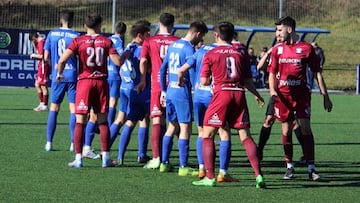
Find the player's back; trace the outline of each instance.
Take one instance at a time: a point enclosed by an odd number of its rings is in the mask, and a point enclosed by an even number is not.
[[[52,69],[53,69],[53,72],[56,72],[55,68],[58,61],[60,57],[61,56],[72,41],[72,40],[80,35],[79,33],[72,30],[73,29],[65,28],[59,28],[54,30],[53,30],[48,33],[44,47],[44,49],[50,52]],[[71,57],[67,62],[63,73],[64,75],[64,80],[66,77],[66,81],[76,81],[77,77],[77,61],[76,57]],[[56,79],[56,74],[53,74],[52,77],[53,81],[57,80]]]
[[[75,38],[69,46],[69,49],[76,53],[79,57],[79,79],[92,78],[107,78],[107,57],[111,54],[117,54],[115,49],[112,46],[112,41],[108,38],[104,36],[99,34],[95,35],[88,35],[86,34]]]
[[[131,56],[127,59],[125,60],[123,65],[120,68],[120,73],[122,81],[121,86],[122,88],[131,89],[132,89],[137,86],[140,82],[140,78],[139,59],[141,50],[141,46],[135,43],[129,43],[126,48],[127,51],[128,49],[131,53]]]
[[[108,63],[108,80],[120,80],[119,70],[119,66],[118,68],[109,58]],[[123,41],[120,37],[119,35],[113,35],[108,38],[113,42],[113,46],[116,50],[119,55],[122,55],[124,51],[124,45]]]
[[[145,58],[149,60],[151,65],[151,75],[152,91],[159,91],[161,90],[159,82],[160,82],[160,68],[163,61],[166,55],[169,45],[180,38],[176,36],[174,36],[170,34],[157,34],[145,40],[144,41],[142,45],[141,58]]]
[[[228,89],[237,88],[245,78],[251,78],[250,72],[248,68],[249,67],[245,67],[243,62],[244,58],[238,50],[234,47],[230,45],[219,45],[205,54],[203,61],[202,71],[201,76],[208,76],[210,68],[213,77],[214,87],[214,92],[220,90]]]

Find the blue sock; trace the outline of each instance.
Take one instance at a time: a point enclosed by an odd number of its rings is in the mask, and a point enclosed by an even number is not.
[[[109,127],[111,126],[114,121],[116,113],[116,107],[109,107],[108,118],[108,123]]]
[[[162,153],[161,162],[164,163],[168,163],[169,161],[170,154],[172,149],[173,141],[173,137],[171,136],[166,136],[166,134],[163,138],[162,149]]]
[[[145,158],[147,153],[148,137],[148,128],[140,127],[138,129],[138,157],[143,158]]]
[[[93,140],[95,135],[95,131],[96,123],[89,121],[88,121],[86,125],[85,132],[85,136],[84,145],[89,146],[91,146]]]
[[[48,142],[52,142],[54,135],[56,129],[57,119],[58,112],[53,111],[49,111],[47,125],[47,135],[46,133],[47,140]]]
[[[180,167],[186,167],[188,165],[189,149],[189,140],[187,139],[179,139],[178,141],[179,157]]]
[[[122,132],[120,136],[118,150],[118,160],[124,160],[124,156],[128,145],[130,140],[131,134],[133,130],[133,127],[131,127],[125,124],[123,128]]]
[[[201,164],[204,164],[202,149],[202,137],[198,137],[196,143],[196,152],[199,166]]]
[[[112,125],[111,123],[110,130],[110,149],[113,144],[118,134],[120,129],[120,125],[119,125],[115,123],[113,123]]]
[[[76,117],[75,113],[70,113],[69,124],[70,133],[70,137],[71,143],[74,143],[74,131],[76,123]]]
[[[230,157],[228,157],[232,154],[229,152],[231,149],[231,142],[229,141],[220,141],[220,147],[219,152],[220,160],[220,164],[219,168],[227,170],[229,165]]]

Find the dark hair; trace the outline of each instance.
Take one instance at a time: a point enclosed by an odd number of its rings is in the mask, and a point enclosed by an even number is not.
[[[189,27],[189,29],[195,31],[195,32],[199,32],[205,34],[209,31],[208,30],[206,23],[201,20],[197,20],[197,21],[192,22]]]
[[[121,35],[125,34],[127,29],[127,25],[123,22],[117,22],[116,26],[115,27],[115,32]]]
[[[162,13],[160,16],[159,20],[161,24],[165,26],[165,27],[169,27],[174,25],[174,15],[173,15],[169,13]]]
[[[283,25],[290,26],[295,32],[296,25],[296,21],[292,18],[290,16],[286,16],[286,17],[279,18],[275,23],[275,25]]]
[[[139,24],[150,27],[151,25],[151,24],[148,20],[142,19],[144,20],[139,20],[134,24]]]
[[[220,38],[221,39],[227,42],[231,42],[234,37],[234,33],[235,33],[234,29],[234,25],[232,23],[224,21],[219,23],[214,27],[214,31],[218,33]]]
[[[132,38],[134,38],[138,35],[136,34],[143,34],[150,31],[150,27],[145,23],[137,23],[135,24],[131,27],[130,34]]]
[[[85,21],[85,25],[89,28],[94,29],[102,23],[102,17],[98,14],[91,14],[87,16],[86,15]]]
[[[74,11],[67,9],[63,10],[61,10],[60,13],[60,19],[62,19],[67,22],[68,22],[68,26],[71,27],[73,26],[74,15]]]
[[[38,38],[39,36],[39,35],[38,31],[31,31],[29,34],[29,40],[32,41],[33,39],[34,38]]]

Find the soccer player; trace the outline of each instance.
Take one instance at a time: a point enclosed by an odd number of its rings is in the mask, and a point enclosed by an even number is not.
[[[201,180],[192,182],[193,185],[200,186],[216,186],[216,181],[214,175],[215,148],[214,140],[214,136],[218,128],[223,127],[227,124],[232,128],[236,128],[246,151],[247,155],[256,177],[256,187],[261,188],[266,187],[262,176],[258,158],[256,152],[256,145],[250,135],[249,124],[249,115],[245,95],[245,91],[243,87],[246,87],[249,91],[255,95],[258,102],[263,106],[263,99],[255,89],[250,73],[248,57],[239,51],[236,47],[231,44],[234,34],[234,25],[228,22],[220,22],[214,29],[215,42],[219,45],[205,54],[203,61],[201,76],[201,85],[209,85],[213,81],[213,90],[214,94],[206,112],[204,118],[203,141],[203,155],[206,172],[206,176]]]
[[[194,46],[200,42],[208,31],[206,24],[202,21],[198,20],[191,23],[185,37],[174,42],[169,47],[166,56],[160,69],[160,82],[162,93],[160,93],[166,97],[166,119],[169,123],[165,134],[163,138],[161,163],[160,168],[160,172],[165,172],[170,171],[172,167],[169,162],[169,158],[173,142],[173,137],[179,127],[179,137],[178,141],[179,157],[179,165],[178,176],[194,175],[198,175],[198,172],[188,166],[189,146],[189,139],[191,131],[192,111],[192,100],[190,76],[188,70],[180,70],[181,66],[189,62],[186,61],[192,59],[194,52]]]
[[[277,99],[277,98],[273,96],[269,98],[269,100],[265,114],[265,118],[262,126],[260,131],[258,145],[258,156],[260,161],[262,161],[263,157],[263,151],[266,144],[270,136],[272,127],[273,124],[276,119],[274,116],[274,105]],[[266,62],[270,60],[270,56],[272,49],[271,47],[267,52],[265,52],[261,59],[259,61],[257,67],[259,69],[266,65],[266,69],[269,66],[265,64]],[[294,122],[294,125],[293,130],[295,133],[297,139],[301,146],[301,147],[303,151],[303,141],[301,131],[297,122]],[[281,43],[280,39],[279,34],[277,29],[275,35],[277,39],[277,43]],[[300,164],[305,164],[304,160],[305,162],[303,155],[298,162]]]
[[[35,82],[35,86],[39,100],[39,105],[32,110],[39,112],[48,110],[47,104],[48,102],[48,85],[47,85],[49,73],[50,73],[50,68],[48,63],[44,61],[44,47],[45,39],[37,32],[33,32],[29,34],[29,39],[33,44],[34,47],[36,51],[36,53],[30,55],[30,59],[34,59],[38,60],[38,69]]]
[[[86,30],[86,34],[78,37],[73,40],[59,60],[58,65],[58,70],[56,80],[58,83],[64,77],[63,73],[67,60],[76,55],[79,57],[79,68],[75,102],[76,123],[74,135],[75,160],[68,164],[69,167],[79,168],[83,166],[82,154],[84,125],[86,124],[88,114],[91,108],[97,116],[99,126],[102,158],[102,167],[110,167],[116,165],[110,160],[109,135],[109,129],[107,121],[108,104],[109,96],[109,89],[107,81],[107,56],[118,66],[122,64],[125,58],[124,54],[121,58],[116,52],[110,39],[100,34],[102,21],[102,17],[97,14],[92,14],[85,17],[84,26]]]
[[[121,79],[119,73],[119,67],[114,64],[111,60],[108,60],[108,78],[110,98],[109,102],[109,106],[108,121],[109,127],[114,121],[116,113],[116,107],[118,100],[120,96],[120,89]],[[96,129],[98,128],[97,122],[97,117],[91,111],[89,119],[86,125],[85,133],[85,137],[83,151],[83,157],[93,159],[99,159],[100,155],[95,152],[91,147],[92,142],[94,138]],[[118,22],[115,27],[115,33],[109,37],[112,41],[116,50],[119,55],[122,55],[124,51],[124,44],[123,40],[126,32],[126,24],[122,22]],[[120,111],[118,116],[125,118],[125,113]],[[117,133],[116,132],[114,139],[110,138],[110,148],[113,142],[116,137]]]
[[[203,121],[206,109],[207,109],[212,97],[212,85],[202,85],[200,82],[200,76],[203,57],[205,53],[217,46],[218,44],[214,43],[204,46],[200,46],[193,56],[194,62],[192,63],[196,64],[193,76],[191,74],[191,66],[194,64],[186,64],[193,62],[188,59],[187,63],[180,68],[180,71],[189,70],[190,74],[193,87],[194,93],[193,103],[194,107],[194,120],[197,125],[198,133],[198,137],[196,143],[196,151],[199,167],[199,172],[198,176],[200,179],[204,178],[206,174],[205,171],[202,150],[202,143]],[[231,154],[231,150],[230,129],[227,127],[226,129],[222,128],[219,128],[220,144],[219,156],[220,162],[219,173],[217,177],[217,182],[234,182],[239,181],[229,175],[228,170]],[[233,46],[238,46],[237,44]]]
[[[118,156],[117,160],[119,165],[123,165],[126,150],[130,140],[131,134],[138,121],[140,121],[140,125],[138,129],[138,163],[145,163],[150,159],[147,155],[148,134],[149,126],[150,91],[150,73],[147,74],[147,84],[144,90],[138,93],[137,89],[141,76],[139,66],[141,47],[142,44],[145,39],[150,37],[150,23],[145,23],[148,22],[143,20],[134,24],[129,32],[133,40],[127,45],[126,49],[131,51],[131,55],[120,68],[120,73],[122,80],[121,86],[122,88],[122,94],[121,100],[128,101],[126,112],[126,121],[125,123],[119,139]]]
[[[145,40],[142,46],[140,61],[141,82],[138,87],[138,91],[142,91],[146,85],[146,73],[151,71],[151,88],[150,111],[150,116],[152,120],[151,141],[151,146],[153,158],[143,167],[149,169],[156,169],[160,167],[160,158],[162,139],[164,133],[166,129],[165,120],[165,108],[161,106],[160,101],[161,92],[160,81],[160,67],[167,52],[169,45],[173,42],[179,39],[179,38],[170,34],[172,29],[174,25],[174,16],[169,13],[161,13],[158,24],[159,29],[159,33]]]
[[[304,157],[307,162],[309,179],[315,181],[321,179],[315,170],[315,161],[314,139],[310,125],[310,117],[311,91],[307,84],[307,74],[308,68],[314,72],[322,95],[324,100],[323,104],[325,109],[329,112],[332,110],[332,103],[327,92],[327,88],[322,75],[319,61],[311,44],[300,40],[295,32],[296,22],[293,18],[288,16],[278,19],[275,23],[281,42],[274,46],[271,53],[271,57],[269,67],[269,80],[270,96],[279,98],[274,107],[274,115],[282,124],[282,140],[287,168],[284,179],[290,179],[294,177],[294,166],[292,162],[293,149],[292,144],[292,132],[294,125],[294,120],[298,123],[302,131],[304,146]]]
[[[45,44],[44,60],[51,60],[52,70],[51,99],[50,110],[48,115],[46,137],[47,141],[45,147],[45,151],[51,151],[53,148],[53,140],[57,123],[57,118],[60,107],[66,92],[68,97],[70,114],[69,122],[70,136],[70,151],[73,151],[74,131],[76,121],[75,114],[75,100],[77,76],[77,71],[78,65],[77,58],[73,57],[67,60],[63,73],[64,76],[59,83],[56,82],[57,64],[59,59],[73,39],[80,35],[79,33],[72,30],[71,28],[73,24],[74,12],[68,9],[60,11],[60,21],[61,27],[57,29],[51,30],[48,34]]]

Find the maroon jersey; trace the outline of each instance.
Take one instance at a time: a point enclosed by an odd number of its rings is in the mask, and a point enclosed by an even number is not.
[[[50,67],[48,63],[45,63],[43,57],[42,59],[38,59],[38,64],[37,79],[40,85],[46,85],[48,80],[48,77],[50,73]],[[44,49],[45,39],[41,39],[40,41],[36,42],[35,47],[37,54],[39,54],[43,55],[44,53]]]
[[[270,62],[268,69],[269,72],[274,74],[277,78],[277,85],[278,91],[282,93],[296,95],[301,94],[305,92],[309,92],[310,90],[307,86],[307,72],[309,67],[312,72],[317,72],[321,71],[319,61],[312,46],[308,42],[300,41],[293,44],[289,45],[285,43],[279,43],[275,45],[272,49],[271,55]]]
[[[151,61],[151,67],[152,71],[151,76],[151,87],[152,91],[161,91],[160,82],[160,68],[167,52],[167,50],[170,44],[175,41],[179,39],[180,38],[169,34],[157,34],[145,40],[142,45],[141,55],[140,58],[145,58]]]
[[[78,79],[93,78],[99,78],[106,79],[108,74],[107,69],[107,57],[113,54],[117,54],[116,50],[112,46],[112,41],[106,37],[98,34],[99,35],[83,35],[76,38],[72,41],[68,48],[74,52],[79,56],[79,66]]]
[[[203,60],[201,73],[200,77],[210,77],[212,74],[212,78],[214,87],[213,91],[215,92],[223,90],[241,90],[243,89],[238,87],[241,86],[243,82],[246,78],[251,78],[250,68],[246,65],[248,64],[247,59],[236,47],[229,45],[219,45],[205,54]]]

